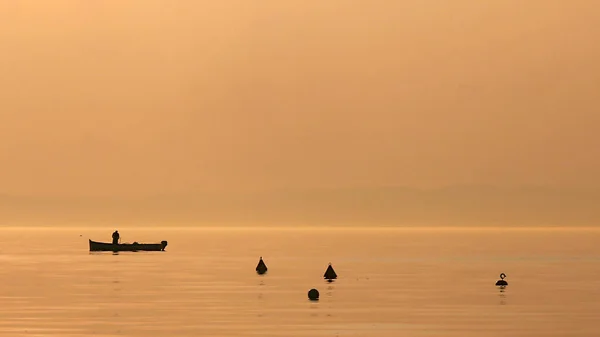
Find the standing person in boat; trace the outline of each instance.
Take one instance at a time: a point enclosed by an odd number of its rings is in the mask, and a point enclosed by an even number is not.
[[[116,244],[115,245],[119,243],[120,235],[118,232],[118,230],[116,230],[112,235],[112,244]]]

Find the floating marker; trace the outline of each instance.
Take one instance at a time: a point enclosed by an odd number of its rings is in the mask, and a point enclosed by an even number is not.
[[[268,269],[261,256],[260,259],[256,268],[256,272],[260,275],[264,274],[266,273]]]
[[[324,278],[326,279],[330,282],[332,282],[332,280],[337,279],[337,275],[332,266],[330,262],[325,273],[324,274]]]
[[[314,289],[309,290],[308,294],[308,298],[313,301],[315,301],[319,299],[319,294],[318,290],[313,288]]]
[[[502,273],[501,272],[500,277],[501,279],[497,281],[495,285],[498,286],[506,286],[508,285],[507,281],[504,280],[504,279],[506,276],[506,274]]]

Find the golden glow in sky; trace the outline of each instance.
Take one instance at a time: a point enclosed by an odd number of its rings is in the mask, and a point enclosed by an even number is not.
[[[599,62],[600,6],[596,1],[434,0],[378,1],[56,1],[5,1],[0,3],[0,187],[2,194],[45,195],[139,195],[208,189],[224,191],[308,186],[327,187],[404,185],[420,187],[462,184],[600,186]]]

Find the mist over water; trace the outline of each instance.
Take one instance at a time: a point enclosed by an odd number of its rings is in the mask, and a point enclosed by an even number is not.
[[[0,336],[297,336],[598,337],[600,205],[600,108],[598,80],[600,72],[600,3],[589,0],[424,0],[378,1],[233,0],[211,1],[128,0],[124,1],[19,0],[0,3]],[[169,242],[166,253],[88,253],[88,239],[107,242],[116,228],[125,242]],[[329,285],[321,277],[331,262],[339,278]],[[269,269],[260,277],[254,269],[261,255]],[[307,290],[317,287],[321,300],[309,303]],[[501,272],[508,276],[505,290],[494,286]]]
[[[203,1],[130,0],[97,2],[60,0],[48,1],[0,1],[0,128],[1,194],[36,196],[141,196],[195,192],[207,190],[231,194],[258,189],[297,188],[331,188],[389,186],[436,187],[454,184],[476,184],[599,187],[600,156],[594,155],[600,145],[598,99],[600,5],[594,1],[496,0],[311,1],[298,0],[249,2],[245,0]]]
[[[350,229],[312,228],[205,228],[189,229],[156,228],[119,228],[123,242],[170,242],[166,252],[110,253],[89,253],[87,240],[109,241],[112,228],[104,230],[85,228],[27,229],[0,228],[0,268],[2,306],[0,310],[0,336],[146,336],[150,334],[177,336],[563,336],[595,336],[600,331],[596,313],[600,310],[599,270],[600,252],[597,243],[600,238],[600,229],[516,229],[510,230],[469,228],[425,229],[358,228]],[[327,284],[322,277],[330,261],[339,279]],[[261,255],[269,269],[265,275],[257,275],[254,269]],[[319,302],[310,302],[306,294],[311,287],[320,290]],[[509,284],[503,291],[494,285],[503,271]]]

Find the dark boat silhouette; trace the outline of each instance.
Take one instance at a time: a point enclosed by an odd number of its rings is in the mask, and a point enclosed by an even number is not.
[[[140,251],[164,251],[167,245],[167,241],[161,241],[161,243],[150,243],[152,244],[144,243],[139,243],[135,242],[130,244],[131,243],[114,244],[110,243],[98,242],[89,240],[89,245],[90,251],[133,251],[131,252]]]

